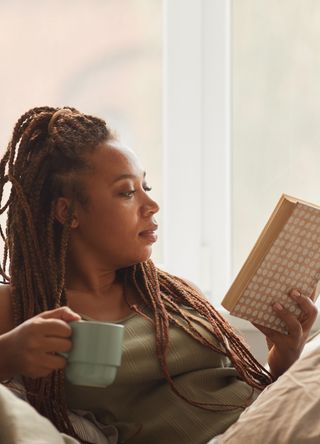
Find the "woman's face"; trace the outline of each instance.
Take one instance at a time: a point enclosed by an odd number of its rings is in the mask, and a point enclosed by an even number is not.
[[[83,184],[88,201],[87,205],[76,204],[75,213],[75,222],[72,230],[70,248],[76,242],[78,247],[75,251],[83,251],[90,256],[109,267],[116,269],[147,260],[151,256],[152,245],[157,239],[156,231],[157,225],[154,217],[159,209],[158,204],[150,198],[148,191],[150,191],[146,181],[145,173],[134,153],[115,144],[102,144],[90,155],[89,160],[92,171],[84,175]]]

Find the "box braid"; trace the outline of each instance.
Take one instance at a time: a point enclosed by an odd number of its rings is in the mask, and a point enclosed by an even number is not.
[[[0,162],[0,215],[7,210],[7,221],[5,233],[0,226],[0,234],[4,241],[4,257],[0,272],[5,283],[10,284],[15,325],[41,312],[67,304],[65,285],[66,258],[73,208],[71,204],[66,222],[62,225],[56,222],[54,216],[54,203],[59,196],[66,196],[85,205],[87,197],[79,178],[79,172],[89,169],[88,155],[101,143],[114,140],[114,136],[103,120],[83,114],[72,108],[37,107],[22,115],[16,124],[6,152]],[[156,336],[156,351],[160,366],[173,391],[188,403],[207,410],[226,410],[240,407],[233,405],[219,405],[212,403],[203,403],[188,399],[177,390],[167,368],[166,356],[169,340],[168,330],[170,324],[176,325],[199,342],[215,351],[229,357],[242,379],[253,387],[263,388],[272,381],[272,377],[253,357],[243,342],[218,312],[192,287],[182,280],[158,269],[149,261],[119,271],[125,285],[133,286],[140,295],[142,306],[132,305],[131,309],[153,322]],[[76,436],[68,419],[66,401],[64,395],[64,377],[62,371],[56,371],[49,377],[36,379],[23,378],[30,403],[42,414],[48,417],[60,431]],[[196,328],[197,323],[212,333],[212,342],[207,340]],[[9,199],[3,204],[3,189],[8,182],[12,185]],[[183,306],[192,308],[204,318],[203,322],[190,313],[183,310]]]
[[[4,241],[4,257],[0,272],[5,282],[10,284],[14,321],[16,325],[41,312],[67,304],[65,289],[65,263],[72,216],[73,205],[71,205],[66,222],[63,226],[54,219],[55,200],[60,196],[66,196],[85,204],[86,196],[78,180],[79,172],[90,168],[86,157],[102,142],[114,139],[113,135],[107,128],[105,122],[97,118],[82,114],[73,108],[64,108],[38,107],[26,112],[16,123],[7,150],[0,163],[0,213],[8,210],[5,234],[1,228],[0,233]],[[66,404],[63,391],[63,372],[58,371],[46,378],[33,379],[24,377],[24,383],[30,403],[42,414],[46,416],[62,431],[75,435],[66,413]],[[4,187],[8,182],[12,185],[9,199],[3,203]]]

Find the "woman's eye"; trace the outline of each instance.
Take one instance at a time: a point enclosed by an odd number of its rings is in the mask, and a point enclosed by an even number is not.
[[[122,192],[121,195],[127,198],[129,198],[133,196],[136,191],[137,190],[128,190],[130,191]]]
[[[130,190],[121,192],[120,195],[126,198],[131,198],[137,191],[136,189],[132,189]],[[143,188],[144,191],[147,192],[151,191],[152,189],[152,187],[147,186],[149,185],[144,185]]]

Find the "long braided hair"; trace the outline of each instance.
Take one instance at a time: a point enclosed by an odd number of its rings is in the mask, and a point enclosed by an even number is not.
[[[43,311],[67,304],[65,284],[66,260],[72,215],[72,204],[66,222],[62,225],[55,220],[54,211],[56,198],[66,196],[85,205],[87,199],[78,173],[89,168],[88,156],[100,143],[114,140],[114,135],[103,120],[81,113],[73,108],[36,107],[23,114],[15,125],[8,147],[0,163],[0,214],[7,212],[7,221],[5,231],[0,225],[0,234],[4,242],[4,254],[0,272],[5,283],[10,284],[15,326]],[[119,271],[124,283],[131,286],[140,294],[141,306],[132,304],[131,309],[153,321],[156,340],[156,354],[165,377],[175,393],[191,405],[208,410],[226,410],[237,406],[204,403],[188,399],[178,391],[168,371],[166,360],[169,325],[176,325],[204,345],[229,357],[241,378],[253,387],[263,388],[272,381],[272,377],[253,357],[242,340],[220,314],[188,283],[157,268],[149,260]],[[64,389],[64,375],[62,371],[55,371],[48,377],[36,379],[23,378],[29,401],[39,412],[49,418],[59,430],[74,436],[74,431],[68,417]],[[212,343],[197,328],[198,323],[212,334]],[[11,187],[10,196],[5,200],[4,189],[8,182]],[[194,309],[200,317],[183,310],[184,306]]]

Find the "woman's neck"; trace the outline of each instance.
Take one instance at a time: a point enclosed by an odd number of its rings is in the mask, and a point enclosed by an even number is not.
[[[87,255],[83,254],[73,255],[75,254],[69,254],[66,269],[66,288],[74,291],[85,292],[98,296],[102,296],[111,293],[114,286],[118,285],[117,273],[115,268],[107,265],[105,263],[101,264],[98,260]]]
[[[122,319],[128,316],[132,311],[129,306],[139,302],[139,298],[135,289],[131,286],[125,286],[123,281],[117,274],[116,270],[110,270],[104,269],[90,265],[79,266],[79,261],[76,268],[74,261],[70,267],[67,263],[66,286],[66,293],[69,307],[81,315],[85,315],[93,319],[110,322]]]
[[[69,279],[67,282],[66,291],[68,303],[71,309],[82,315],[86,315],[91,318],[103,321],[113,321],[121,319],[127,316],[132,312],[127,302],[127,298],[124,291],[124,284],[114,275],[108,274],[100,276],[96,279],[92,279],[92,276],[85,275],[78,279]]]
[[[70,291],[82,293],[89,293],[97,297],[103,297],[113,292],[114,288],[119,286],[119,282],[116,275],[115,271],[94,270],[96,271],[86,269],[82,271],[78,270],[77,272],[73,271],[69,271],[66,275],[66,289]]]

